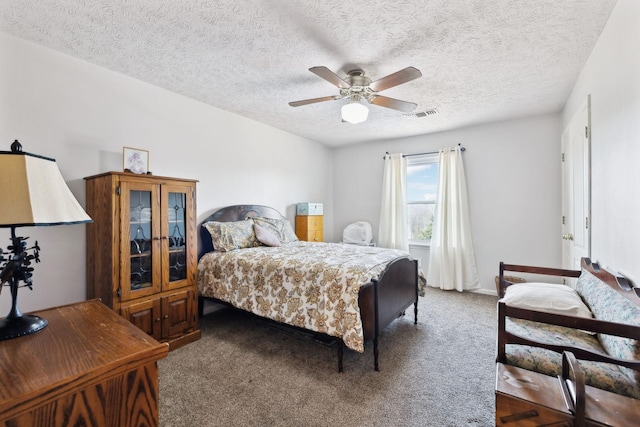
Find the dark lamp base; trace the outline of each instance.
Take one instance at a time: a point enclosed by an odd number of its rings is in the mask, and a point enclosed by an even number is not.
[[[0,319],[0,341],[19,337],[37,332],[47,326],[48,321],[38,316],[30,315],[21,315],[20,317]]]

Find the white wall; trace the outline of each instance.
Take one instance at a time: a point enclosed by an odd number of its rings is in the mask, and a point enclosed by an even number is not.
[[[159,88],[13,37],[0,32],[0,150],[8,150],[13,139],[20,139],[25,151],[56,158],[62,173],[76,197],[84,206],[85,196],[84,177],[111,170],[122,170],[122,146],[128,146],[150,150],[150,170],[156,175],[199,179],[197,199],[198,221],[202,220],[216,208],[233,204],[252,203],[274,206],[293,221],[297,202],[311,200],[325,202],[325,226],[332,228],[332,154],[327,147],[218,109]],[[35,266],[33,293],[23,288],[19,293],[19,307],[25,311],[85,300],[85,225],[19,229],[21,234],[38,240],[42,248],[42,262]],[[0,318],[10,309],[9,292],[3,292],[0,298]],[[9,230],[0,231],[0,248],[9,245]]]
[[[636,0],[618,0],[616,5],[567,102],[562,115],[563,128],[567,125],[587,96],[591,94],[592,218],[592,258],[603,266],[608,266],[626,275],[636,283],[640,284],[640,175],[640,55],[638,48],[640,39],[640,3]]]
[[[483,292],[495,294],[495,278],[500,261],[561,267],[561,204],[560,117],[554,114],[481,125],[440,133],[386,141],[379,141],[339,148],[334,151],[334,234],[339,237],[343,228],[351,222],[365,220],[372,224],[376,241],[378,228],[384,152],[401,152],[406,154],[436,151],[440,148],[460,143],[467,149],[463,155],[468,188],[475,253]]]

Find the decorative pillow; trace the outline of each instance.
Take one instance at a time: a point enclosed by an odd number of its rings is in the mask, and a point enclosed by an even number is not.
[[[614,289],[583,268],[582,273],[576,284],[576,290],[590,307],[596,318],[602,320],[631,325],[640,326],[640,308],[632,302],[620,294]],[[640,360],[640,340],[603,334],[599,334],[599,338],[602,345],[609,354],[615,357],[623,359],[633,359]],[[640,372],[625,368],[621,368],[628,376],[640,383]]]
[[[257,224],[253,224],[255,234],[258,241],[267,246],[274,247],[278,247],[282,245],[280,241],[277,236],[270,231],[263,227]]]
[[[265,228],[276,236],[281,243],[283,244],[295,241],[299,241],[291,225],[288,220],[284,219],[275,219],[269,218],[257,217],[253,219],[254,223],[260,226]]]
[[[578,293],[567,285],[544,283],[538,283],[526,282],[512,285],[508,287],[502,300],[508,305],[514,307],[541,311],[558,314],[589,318],[593,317],[592,313],[582,300]]]
[[[217,222],[213,221],[205,223],[205,227],[209,232],[212,238],[212,242],[215,250],[224,252],[239,249],[259,246],[259,243],[254,232],[252,219],[232,222]]]

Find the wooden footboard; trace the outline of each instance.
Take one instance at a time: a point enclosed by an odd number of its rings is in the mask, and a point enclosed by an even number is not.
[[[359,303],[364,335],[365,339],[373,339],[374,349],[374,370],[379,371],[378,354],[378,337],[381,331],[394,320],[403,314],[408,307],[414,304],[414,323],[417,323],[418,315],[418,261],[407,258],[400,258],[390,264],[378,279],[362,287],[359,294]]]
[[[417,261],[406,258],[400,258],[389,265],[378,281],[371,282],[361,288],[359,296],[359,303],[365,339],[372,339],[377,336],[376,325],[379,332],[387,326],[413,304],[417,304],[418,292],[418,276]],[[378,315],[376,323],[375,305],[376,297],[375,296],[377,286]]]

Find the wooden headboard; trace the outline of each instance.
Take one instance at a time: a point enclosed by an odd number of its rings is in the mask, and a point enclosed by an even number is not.
[[[224,222],[241,221],[250,218],[257,217],[261,217],[277,219],[287,219],[280,212],[273,208],[261,205],[233,205],[219,209],[204,220],[202,222],[199,227],[202,246],[198,258],[206,253],[214,250],[210,234],[203,225],[204,224],[211,221]]]

